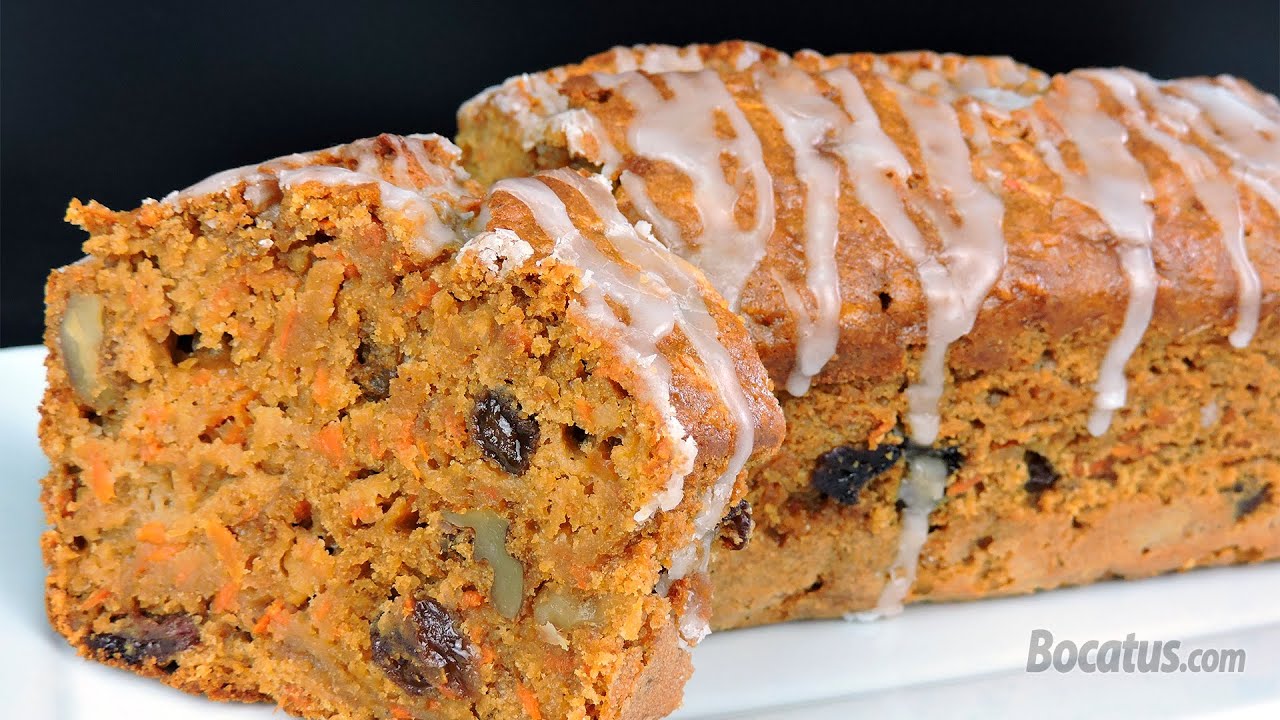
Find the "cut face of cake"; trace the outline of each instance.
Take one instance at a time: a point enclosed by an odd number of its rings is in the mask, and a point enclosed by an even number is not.
[[[48,286],[48,374],[40,437],[53,466],[44,486],[49,615],[55,627],[86,655],[218,698],[273,701],[302,716],[354,718],[651,718],[672,711],[689,670],[688,648],[706,633],[708,554],[723,529],[742,546],[744,480],[782,441],[782,415],[746,329],[701,274],[620,214],[604,182],[566,170],[498,183],[485,194],[458,165],[458,148],[437,136],[382,137],[222,174],[128,213],[75,202],[67,216],[89,232],[86,260],[53,273]]]
[[[1011,60],[922,53],[788,56],[747,42],[704,46],[618,48],[573,65],[511,79],[466,103],[458,115],[465,166],[483,181],[561,166],[591,168],[610,180],[626,217],[651,224],[656,239],[700,267],[745,321],[780,393],[789,428],[784,449],[750,483],[757,538],[743,553],[723,553],[714,563],[715,624],[731,626],[862,611],[894,615],[906,601],[971,598],[1280,556],[1280,457],[1280,102],[1231,77],[1159,81],[1129,70],[1087,70],[1051,77]]]

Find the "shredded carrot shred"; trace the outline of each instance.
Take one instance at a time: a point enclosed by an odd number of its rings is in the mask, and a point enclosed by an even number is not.
[[[143,565],[156,565],[167,561],[175,557],[181,549],[181,545],[165,543],[157,546],[140,559]]]
[[[331,597],[327,595],[322,595],[317,600],[312,602],[310,606],[310,614],[314,620],[321,621],[327,616],[332,609],[333,601]]]
[[[236,539],[229,529],[222,525],[216,520],[212,519],[207,522],[205,527],[206,533],[228,575],[228,580],[219,590],[212,604],[212,609],[219,612],[234,610],[238,605],[239,586],[244,567],[243,556]]]
[[[352,509],[349,516],[350,521],[354,524],[371,523],[378,519],[379,509],[376,505],[367,503],[358,506]]]
[[[532,720],[542,720],[542,715],[537,697],[531,690],[521,683],[517,682],[516,687],[516,693],[525,711]]]
[[[98,606],[110,596],[111,592],[108,588],[103,588],[96,591],[83,601],[80,607],[83,610],[89,610]]]
[[[163,445],[155,439],[151,438],[146,441],[139,450],[139,456],[144,462],[151,463],[158,459],[163,449]]]
[[[288,622],[291,614],[286,608],[282,600],[277,599],[268,606],[254,626],[252,632],[256,635],[260,635],[268,631],[272,625],[282,626]]]
[[[427,450],[423,441],[419,439],[415,443],[416,448],[420,454],[420,456],[425,462],[430,456]]]
[[[1110,450],[1112,456],[1124,459],[1134,459],[1142,456],[1142,451],[1136,447],[1128,445],[1117,445]]]
[[[403,444],[398,446],[393,450],[396,457],[404,467],[410,471],[419,482],[423,482],[423,477],[417,465],[417,456],[418,450],[413,444]]]
[[[87,481],[94,495],[100,502],[107,503],[114,499],[114,479],[108,467],[105,456],[100,452],[93,452],[88,459],[88,470]]]
[[[283,358],[286,354],[290,338],[295,325],[299,316],[299,312],[296,308],[292,308],[285,313],[282,320],[276,348],[277,352],[277,357]]]
[[[895,427],[894,423],[886,421],[882,421],[869,435],[867,439],[868,443],[873,446],[879,445],[880,441]]]
[[[140,526],[136,534],[136,538],[139,542],[143,542],[153,544],[164,544],[167,540],[167,532],[163,523],[157,521],[153,521]]]
[[[247,440],[247,434],[243,426],[238,423],[233,423],[227,425],[222,435],[223,441],[231,445],[243,445]]]
[[[312,397],[316,404],[322,407],[328,407],[331,399],[330,374],[328,367],[324,365],[319,365],[316,369],[311,389]]]
[[[407,298],[402,308],[406,314],[415,313],[428,306],[433,298],[440,291],[440,285],[434,281],[430,281],[417,290]]]
[[[316,436],[316,443],[317,449],[335,464],[339,464],[343,459],[345,454],[341,426],[337,423],[331,423],[320,430]]]
[[[962,494],[975,486],[980,481],[982,476],[975,474],[971,474],[960,478],[946,489],[946,496],[953,497]]]
[[[484,604],[484,597],[480,592],[473,590],[468,590],[463,592],[463,605],[467,608],[477,608]]]

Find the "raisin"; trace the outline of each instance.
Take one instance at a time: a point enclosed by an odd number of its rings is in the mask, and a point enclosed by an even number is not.
[[[896,445],[885,444],[872,449],[843,446],[837,447],[819,456],[811,473],[811,481],[815,489],[823,495],[846,505],[856,504],[859,493],[868,482],[893,467],[902,456],[902,448]]]
[[[98,655],[120,660],[130,665],[139,665],[149,659],[161,663],[173,656],[199,643],[199,630],[191,617],[182,613],[156,617],[140,616],[132,621],[130,631],[126,633],[106,633],[90,635],[86,641],[87,647]]]
[[[396,606],[387,610],[370,624],[370,635],[373,660],[391,680],[411,695],[422,695],[433,689],[454,697],[470,694],[477,683],[473,666],[473,651],[458,632],[448,611],[435,600],[417,600],[406,618]]]
[[[1237,501],[1235,519],[1239,520],[1256,511],[1259,507],[1270,499],[1272,486],[1269,482],[1255,492]]]
[[[368,401],[375,402],[386,399],[390,393],[391,382],[397,375],[401,357],[398,349],[375,345],[362,341],[356,349],[356,364],[351,371],[352,379],[361,389],[363,398]]]
[[[1024,459],[1028,472],[1028,478],[1024,486],[1026,492],[1038,493],[1053,487],[1059,479],[1059,474],[1050,461],[1042,455],[1032,450],[1027,450],[1024,454]]]
[[[504,470],[513,475],[523,475],[529,468],[530,459],[539,438],[539,425],[536,419],[520,413],[514,400],[503,391],[486,391],[476,402],[471,416],[470,433],[473,440],[489,458],[493,459]]]
[[[745,547],[749,542],[755,525],[751,504],[744,499],[731,508],[728,513],[721,521],[719,525],[719,539],[726,548],[733,550],[739,550]]]

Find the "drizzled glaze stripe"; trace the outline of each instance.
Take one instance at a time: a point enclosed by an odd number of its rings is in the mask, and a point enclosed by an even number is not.
[[[649,77],[636,73],[594,76],[598,84],[620,92],[636,113],[627,130],[627,142],[632,152],[641,157],[670,164],[691,179],[694,194],[693,203],[702,227],[688,238],[677,224],[660,211],[653,201],[645,179],[625,169],[618,180],[639,212],[652,224],[669,247],[698,266],[735,311],[745,282],[765,255],[774,227],[774,190],[757,136],[720,76],[709,69],[695,72],[663,74],[662,79],[671,97],[663,97]],[[734,211],[749,185],[756,200],[751,228],[740,229]],[[726,155],[737,162],[736,182],[729,182],[721,163]],[[717,117],[725,120],[733,136],[723,138],[716,128]]]
[[[1173,90],[1182,107],[1190,106],[1192,111],[1175,114],[1206,144],[1229,159],[1231,173],[1280,215],[1280,125],[1280,109],[1274,97],[1266,96],[1260,100],[1244,100],[1246,107],[1239,107],[1240,98],[1247,98],[1257,93],[1249,93],[1235,78],[1219,78],[1227,87],[1235,89],[1239,97],[1234,100],[1225,99],[1221,92],[1213,90],[1202,80],[1167,81],[1160,90]],[[1233,263],[1245,266],[1246,275],[1241,282],[1242,291],[1250,289],[1257,279],[1256,271],[1248,260],[1246,247],[1241,237],[1238,254],[1233,255]],[[1230,340],[1235,347],[1245,347],[1251,340],[1255,328],[1238,324],[1247,315],[1242,311]],[[1166,108],[1177,108],[1180,104],[1170,103],[1169,93],[1147,91],[1143,97],[1151,102],[1164,102]]]
[[[938,232],[943,248],[940,254],[931,253],[915,221],[909,216],[892,175],[904,183],[913,170],[899,148],[885,133],[859,79],[848,68],[824,72],[824,77],[838,92],[852,120],[837,151],[843,159],[859,203],[877,218],[887,235],[915,266],[927,301],[927,339],[917,381],[908,388],[908,423],[912,439],[921,444],[930,444],[937,438],[939,423],[938,408],[945,385],[947,347],[972,329],[982,302],[1001,273],[1006,258],[1002,226],[1004,205],[997,196],[973,177],[970,153],[954,109],[948,104],[886,80],[918,142],[925,176],[938,198],[915,192],[911,205],[928,217]],[[957,224],[951,216],[952,209],[961,218]],[[939,198],[951,198],[950,208]]]
[[[1228,337],[1234,347],[1246,347],[1257,330],[1260,307],[1260,279],[1247,253],[1239,194],[1234,183],[1221,175],[1211,159],[1197,147],[1176,137],[1177,128],[1166,129],[1156,124],[1159,115],[1149,116],[1140,102],[1145,101],[1167,118],[1187,116],[1187,103],[1164,94],[1150,78],[1131,70],[1093,70],[1080,73],[1106,86],[1115,100],[1125,109],[1125,118],[1143,138],[1157,146],[1190,183],[1202,206],[1218,226],[1222,243],[1236,276],[1237,290],[1236,325]],[[1192,117],[1197,112],[1190,108]]]
[[[928,445],[936,439],[939,425],[938,409],[946,377],[947,347],[971,330],[983,301],[1004,268],[1005,248],[1002,226],[1004,206],[998,197],[973,177],[970,152],[956,114],[950,105],[889,81],[889,86],[919,145],[924,174],[937,197],[914,193],[911,204],[930,219],[943,244],[940,255],[930,252],[892,177],[903,183],[912,174],[909,162],[883,129],[859,79],[848,68],[824,72],[824,77],[839,93],[852,122],[846,126],[844,142],[837,146],[860,204],[876,218],[892,241],[915,265],[927,303],[927,340],[917,382],[908,388],[908,426],[913,441]],[[924,457],[913,460],[898,492],[904,504],[898,550],[874,610],[855,616],[864,620],[898,615],[911,588],[927,534],[928,518],[942,498],[947,475],[935,459]],[[959,215],[959,223],[952,219],[950,209]],[[939,198],[950,198],[950,208]]]
[[[991,156],[990,119],[1004,123],[1029,117],[1035,126],[1047,103],[1070,108],[1075,94],[1085,76],[1079,73],[1059,77],[1055,86],[1048,76],[1006,58],[969,58],[928,53],[904,53],[891,56],[857,55],[826,57],[806,51],[796,56],[804,67],[834,68],[867,67],[880,80],[897,80],[918,91],[944,100],[973,124],[960,134],[974,148],[975,174],[989,182],[1005,180]],[[1232,173],[1258,197],[1280,210],[1280,102],[1232,78],[1222,76],[1213,80],[1195,79],[1160,83],[1161,94],[1200,108],[1188,124],[1203,143],[1232,159]],[[1124,279],[1132,287],[1124,321],[1100,367],[1095,410],[1090,417],[1094,432],[1109,426],[1110,415],[1123,404],[1128,390],[1123,368],[1151,321],[1144,307],[1154,303],[1154,267],[1147,259],[1150,243],[1123,228],[1115,233],[1126,247],[1119,252]],[[1234,346],[1245,347],[1254,333],[1253,308],[1262,302],[1254,300],[1256,275],[1243,242],[1232,228],[1229,192],[1225,183],[1209,181],[1196,190],[1212,219],[1223,227],[1223,243],[1238,283],[1236,323],[1229,336]],[[820,315],[805,308],[820,303],[806,283],[810,299],[799,288],[781,287],[783,299],[797,319],[796,360],[787,384],[800,391],[816,362],[801,362],[801,355],[813,356],[820,344],[806,340],[806,326]],[[645,46],[615,51],[613,65],[657,68],[693,68],[703,49],[716,57],[720,46],[698,46],[682,50]],[[671,246],[700,264],[703,260],[682,249],[680,235],[672,233],[671,223],[641,198],[642,211]],[[737,70],[745,68],[762,49],[750,45],[719,57]],[[790,58],[766,49],[756,70],[785,67]],[[599,132],[598,119],[594,128],[584,122],[573,128],[579,146],[588,151],[593,145],[584,139]],[[607,170],[616,169],[621,161],[617,155],[607,158],[597,149],[591,156],[605,162]],[[574,73],[568,68],[549,72],[548,77],[558,82]],[[1083,172],[1075,185],[1089,185],[1098,173]],[[923,397],[919,405],[926,408],[928,395],[937,388],[922,382]],[[1110,226],[1118,215],[1095,208]],[[597,74],[597,82],[616,82],[607,74]],[[1019,144],[1021,140],[1001,137],[1000,144]],[[1177,143],[1194,144],[1190,138],[1178,137]],[[1133,78],[1151,79],[1133,72]]]
[[[703,230],[697,239],[684,238],[680,227],[654,205],[641,178],[624,170],[619,181],[636,207],[673,249],[702,267],[735,308],[741,288],[765,254],[773,223],[773,191],[757,137],[718,74],[707,71],[663,74],[662,79],[673,96],[665,100],[651,82],[633,75],[595,76],[599,84],[620,90],[637,113],[628,128],[628,142],[639,156],[670,162],[691,179]],[[911,218],[902,213],[903,232],[892,233],[926,278],[939,278],[925,290],[937,310],[930,319],[932,351],[920,383],[914,386],[912,420],[923,443],[937,434],[937,408],[945,378],[945,348],[971,329],[978,307],[999,274],[1004,262],[1000,199],[974,180],[968,168],[968,152],[959,122],[950,106],[910,93],[929,143],[922,153],[946,179],[937,180],[941,190],[951,193],[960,214],[972,213],[971,226],[956,226],[947,209],[931,201],[923,210],[952,242],[942,261],[931,256]],[[835,259],[839,181],[835,165],[818,153],[815,144],[849,121],[834,105],[821,96],[811,76],[781,72],[755,74],[762,98],[780,125],[793,152],[798,178],[806,191],[805,241],[806,287],[816,307],[811,314],[798,291],[782,288],[796,322],[796,357],[787,386],[792,395],[802,395],[835,352],[839,336],[840,294]],[[757,205],[756,231],[744,255],[733,213],[744,189],[730,186],[722,175],[721,158],[728,153],[750,172]],[[731,140],[718,138],[714,125],[717,112],[723,113],[734,131]],[[580,117],[571,124],[575,137],[593,130],[598,142],[607,146],[598,130]],[[619,163],[617,150],[607,147],[596,154],[609,167]],[[971,248],[974,244],[991,252],[995,260],[985,263]],[[954,131],[934,131],[934,116],[940,116]],[[712,250],[707,241],[716,237],[735,240]],[[949,279],[948,261],[955,262],[957,278]],[[909,164],[903,159],[903,179],[910,174]],[[980,80],[971,76],[967,83],[976,88]],[[830,71],[854,78],[848,70]],[[880,216],[893,211],[872,209]],[[812,202],[819,195],[830,202]]]
[[[1095,398],[1086,428],[1096,437],[1107,431],[1115,410],[1125,406],[1127,391],[1125,365],[1138,346],[1151,320],[1156,292],[1156,273],[1151,251],[1154,215],[1149,204],[1155,197],[1143,166],[1128,150],[1128,130],[1103,110],[1094,84],[1076,73],[1060,77],[1061,91],[1049,94],[1039,105],[1057,123],[1075,147],[1084,170],[1080,174],[1067,167],[1056,145],[1049,139],[1043,122],[1033,114],[1028,115],[1036,138],[1036,148],[1050,169],[1061,179],[1065,195],[1093,209],[1118,241],[1117,253],[1129,287],[1129,296],[1122,326],[1105,353],[1094,387]]]
[[[946,285],[940,309],[930,308],[927,345],[921,361],[921,381],[906,390],[912,407],[910,420],[913,439],[922,444],[932,443],[937,438],[939,422],[938,410],[945,382],[947,347],[971,331],[984,300],[1002,272],[1007,257],[1002,225],[1005,206],[1000,198],[973,177],[970,152],[954,109],[948,104],[888,80],[888,84],[917,141],[923,165],[922,172],[935,196],[914,193],[914,205],[926,215],[938,233],[943,247],[937,259],[944,269]],[[958,223],[952,218],[952,211],[960,218]]]
[[[756,72],[755,81],[765,105],[781,127],[792,154],[796,176],[804,190],[803,204],[804,232],[803,244],[807,288],[816,305],[813,314],[806,308],[803,299],[790,288],[783,288],[796,323],[796,357],[785,389],[793,396],[805,395],[815,377],[835,354],[839,337],[841,303],[840,280],[836,262],[836,250],[839,239],[839,217],[840,176],[838,165],[818,150],[847,121],[840,109],[824,97],[810,74],[792,70],[782,70],[775,73]]]
[[[672,293],[665,299],[676,307],[676,325],[694,349],[712,383],[718,398],[727,410],[733,422],[734,449],[722,473],[708,494],[695,521],[695,535],[700,541],[701,569],[705,571],[710,555],[710,543],[725,512],[736,481],[750,458],[755,442],[753,412],[732,355],[719,338],[719,326],[704,302],[702,288],[697,279],[697,270],[671,254],[651,233],[648,224],[643,221],[633,226],[621,213],[607,187],[597,178],[589,179],[568,171],[553,171],[549,176],[569,184],[585,197],[604,225],[604,234],[622,255],[648,277],[659,279]],[[679,579],[688,573],[697,558],[687,553],[678,553],[668,575],[672,579]]]
[[[536,178],[514,178],[496,182],[490,192],[491,196],[502,193],[512,196],[528,208],[536,223],[554,243],[553,256],[586,270],[579,308],[589,320],[608,331],[616,333],[620,341],[620,350],[638,371],[636,375],[644,384],[648,402],[659,408],[675,450],[675,467],[663,490],[637,511],[635,521],[644,522],[657,512],[674,509],[683,499],[685,478],[693,468],[698,446],[678,419],[671,398],[672,367],[657,345],[678,323],[667,287],[643,284],[644,280],[632,271],[606,259],[573,223],[563,203],[551,188]],[[628,309],[629,321],[622,321],[609,304],[609,299]],[[660,291],[668,296],[660,300],[653,297]]]
[[[685,479],[691,470],[696,444],[680,424],[671,405],[671,366],[656,346],[677,328],[693,347],[719,399],[732,418],[734,449],[725,469],[703,500],[694,520],[695,542],[674,557],[668,576],[673,581],[708,563],[710,541],[727,507],[735,482],[749,459],[754,446],[754,423],[752,410],[731,353],[719,339],[719,327],[704,302],[695,270],[674,256],[646,232],[646,224],[632,226],[617,209],[612,196],[599,178],[588,179],[564,169],[542,175],[568,185],[585,198],[601,221],[607,238],[633,268],[609,260],[573,223],[564,204],[555,191],[540,179],[514,179],[497,182],[491,192],[510,194],[528,207],[536,222],[555,243],[553,255],[583,269],[586,277],[582,308],[587,317],[618,334],[628,354],[653,371],[637,374],[647,382],[649,399],[663,409],[669,434],[690,453],[679,466],[664,491],[637,512],[636,522],[644,522],[656,512],[671,510],[683,500]],[[627,321],[621,320],[608,303],[626,308]]]
[[[330,187],[374,185],[378,188],[382,205],[407,215],[419,228],[411,239],[416,250],[428,259],[435,258],[458,242],[457,232],[445,221],[446,216],[458,222],[467,218],[453,217],[459,199],[469,194],[460,184],[469,177],[457,162],[462,152],[450,142],[435,134],[416,134],[405,137],[386,135],[320,150],[283,156],[266,162],[219,172],[182,190],[169,193],[161,202],[175,205],[190,198],[227,192],[243,184],[243,197],[261,213],[279,201],[279,188],[291,189],[307,182],[316,182]],[[442,149],[451,161],[448,168],[432,161],[425,148],[428,143]],[[428,181],[422,188],[415,181],[409,163],[409,157]],[[380,144],[392,151],[388,154],[379,153]]]

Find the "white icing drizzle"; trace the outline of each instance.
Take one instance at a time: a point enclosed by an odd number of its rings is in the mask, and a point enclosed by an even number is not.
[[[918,141],[929,185],[943,198],[949,198],[958,223],[939,199],[916,197],[916,206],[933,222],[943,246],[939,256],[932,253],[910,215],[893,179],[903,182],[913,173],[909,162],[885,132],[856,75],[843,68],[824,72],[824,78],[840,93],[842,104],[852,118],[835,150],[842,159],[859,202],[878,220],[890,238],[915,266],[928,304],[926,345],[917,380],[908,390],[908,421],[911,438],[920,445],[933,443],[939,430],[938,408],[946,379],[946,352],[951,343],[970,331],[983,301],[1004,268],[1006,253],[1002,227],[1004,208],[999,198],[973,177],[970,152],[954,110],[948,105],[896,84],[890,85]],[[855,616],[863,620],[897,615],[915,577],[920,553],[927,535],[929,516],[941,500],[947,477],[945,464],[934,457],[913,457],[898,494],[905,503],[897,556],[875,610]]]
[[[1193,102],[1200,107],[1220,133],[1222,140],[1250,160],[1253,167],[1264,171],[1266,179],[1275,180],[1280,166],[1280,126],[1264,112],[1246,100],[1243,95],[1224,86],[1205,80],[1186,80],[1178,82],[1178,87]]]
[[[920,230],[908,214],[892,177],[904,182],[912,173],[909,162],[896,145],[883,131],[876,113],[856,76],[849,70],[841,68],[824,72],[823,77],[840,93],[842,104],[853,120],[844,129],[844,136],[834,149],[843,161],[849,181],[860,204],[877,219],[889,237],[916,267],[928,305],[928,327],[932,328],[942,322],[939,316],[944,310],[955,306],[954,294],[945,269],[929,251]],[[923,444],[932,443],[929,427],[936,436],[937,406],[930,408],[918,393],[912,398],[908,416],[912,437]],[[919,385],[935,385],[940,396],[944,368],[921,366]],[[934,342],[931,329],[929,340]]]
[[[1157,281],[1151,250],[1154,216],[1148,203],[1155,197],[1143,167],[1127,149],[1128,130],[1100,109],[1098,93],[1090,81],[1078,75],[1065,75],[1061,91],[1047,95],[1042,106],[1048,110],[1074,144],[1084,171],[1078,174],[1066,166],[1056,146],[1046,136],[1042,123],[1032,114],[1028,114],[1037,138],[1036,147],[1050,169],[1061,178],[1065,195],[1094,209],[1119,242],[1117,253],[1130,290],[1123,324],[1106,351],[1094,388],[1096,393],[1087,428],[1094,437],[1106,433],[1115,410],[1125,406],[1127,391],[1125,365],[1141,341],[1152,317]]]
[[[491,102],[503,114],[513,120],[520,131],[521,148],[526,151],[532,150],[541,139],[541,122],[543,118],[567,110],[567,101],[559,92],[549,73],[513,75],[501,84],[489,88],[466,102],[459,108],[458,115],[462,117],[478,113],[481,106]]]
[[[917,575],[919,558],[928,536],[930,514],[940,502],[944,494],[948,473],[945,461],[932,455],[918,454],[908,456],[906,473],[900,483],[899,498],[905,505],[901,515],[901,532],[897,554],[888,574],[886,583],[874,609],[851,614],[846,618],[862,621],[869,621],[896,616],[902,612],[904,601]]]
[[[672,581],[685,577],[695,569],[705,573],[710,559],[711,545],[717,534],[719,522],[725,515],[737,477],[742,473],[753,451],[755,428],[752,409],[732,355],[720,340],[718,324],[707,308],[694,270],[673,256],[652,234],[648,223],[641,221],[634,226],[622,215],[608,189],[598,178],[588,179],[569,171],[555,171],[551,176],[569,183],[585,197],[603,223],[605,235],[616,249],[647,276],[657,278],[671,291],[670,301],[678,305],[677,326],[698,355],[719,399],[729,412],[734,429],[734,449],[723,472],[708,492],[694,521],[693,543],[674,554],[667,578]],[[681,632],[692,643],[707,633],[704,627],[696,632]],[[706,621],[698,612],[686,612],[685,619],[695,619],[704,626]]]
[[[906,391],[913,408],[911,420],[913,438],[920,444],[929,444],[938,436],[938,409],[945,381],[947,347],[971,330],[985,298],[1003,270],[1007,255],[1002,227],[1004,211],[1002,199],[973,177],[970,151],[953,107],[891,82],[887,86],[894,92],[899,106],[916,137],[927,181],[941,198],[947,198],[959,219],[958,223],[941,200],[930,197],[918,200],[916,205],[927,215],[943,242],[939,261],[944,267],[947,284],[944,305],[935,313],[931,304],[927,345],[921,361],[921,379]]]
[[[657,73],[681,71],[688,72],[701,70],[705,66],[697,46],[678,47],[667,45],[640,45],[631,48],[617,47],[613,49],[613,55],[616,73],[639,71],[650,73]]]
[[[906,77],[906,84],[913,89],[933,94],[951,104],[969,97],[977,99],[1000,111],[1007,112],[1029,106],[1035,101],[1047,81],[1044,75],[1007,57],[972,58],[963,56],[930,54],[924,57],[909,53],[907,59],[911,63],[925,61],[927,66],[913,71]],[[877,59],[877,72],[890,73],[888,66]],[[1031,92],[1024,92],[1022,87],[1031,84]],[[943,69],[950,64],[950,72]]]
[[[608,177],[614,177],[621,165],[621,156],[615,147],[608,140],[608,136],[599,120],[587,110],[578,108],[555,115],[549,121],[549,128],[564,134],[567,148],[572,155],[583,158],[599,166],[602,174]]]
[[[473,254],[487,269],[500,276],[521,265],[533,256],[534,251],[531,246],[511,229],[499,228],[495,230],[482,232],[468,240],[459,250],[458,258]]]
[[[695,45],[680,47],[664,45],[639,45],[631,47],[616,47],[612,49],[612,57],[614,65],[614,73],[641,71],[653,74],[671,72],[692,72],[704,69],[706,65],[701,54],[701,46]],[[755,43],[742,43],[732,60],[734,68],[739,71],[745,70],[761,60],[762,46]],[[785,63],[787,58],[780,54],[776,57],[780,64]]]
[[[1280,112],[1273,97],[1251,102],[1247,88],[1232,78],[1220,78],[1226,88],[1203,80],[1188,80],[1169,82],[1164,85],[1182,94],[1185,105],[1190,105],[1194,111],[1182,116],[1188,127],[1231,161],[1231,172],[1280,215],[1280,138]],[[1235,347],[1244,347],[1252,338],[1252,332],[1243,331],[1238,318],[1237,328],[1229,338]],[[1244,243],[1241,239],[1238,255],[1233,255],[1233,263],[1244,257]],[[1257,274],[1249,264],[1250,277],[1243,285],[1251,285]]]
[[[1280,162],[1270,159],[1267,151],[1252,154],[1258,149],[1246,133],[1242,133],[1238,126],[1233,134],[1244,134],[1243,140],[1234,139],[1227,134],[1217,131],[1214,125],[1207,120],[1201,106],[1189,98],[1178,97],[1171,108],[1190,108],[1179,117],[1189,128],[1232,161],[1231,171],[1275,210],[1280,215],[1280,192],[1275,185],[1280,182]],[[1280,137],[1280,119],[1268,128],[1265,124],[1266,114],[1253,117],[1271,137]],[[1165,87],[1184,92],[1186,88],[1200,80],[1165,82]],[[1263,107],[1274,107],[1275,101],[1269,98]],[[1167,93],[1162,98],[1173,100]],[[1267,138],[1257,138],[1264,143]]]
[[[432,203],[421,193],[396,185],[377,176],[336,166],[313,165],[278,172],[279,184],[282,189],[291,189],[306,182],[315,182],[332,187],[374,184],[379,188],[382,205],[402,213],[418,224],[418,229],[411,239],[415,249],[428,259],[436,257],[448,247],[456,243],[458,238],[454,231],[444,224]]]
[[[760,52],[761,46],[752,43],[748,43],[743,46],[738,54],[734,59],[734,68],[739,71],[747,69],[761,61],[762,57]],[[784,55],[778,58],[780,64],[785,64],[786,59]]]
[[[446,212],[452,213],[457,198],[467,194],[460,184],[468,175],[456,162],[461,150],[436,134],[403,137],[383,136],[394,147],[389,168],[382,169],[376,149],[379,138],[362,140],[313,152],[283,156],[264,163],[236,168],[215,174],[183,190],[170,193],[161,202],[174,204],[193,197],[224,193],[243,183],[243,196],[259,213],[278,202],[280,189],[290,189],[306,182],[316,182],[329,186],[377,185],[383,206],[403,213],[420,227],[411,239],[416,250],[428,259],[432,259],[457,242],[457,232],[442,220],[441,211],[432,200],[433,195],[445,196]],[[434,142],[446,149],[455,161],[447,168],[431,161],[423,147],[423,142]],[[406,161],[411,155],[430,182],[419,190]],[[338,165],[332,162],[355,162],[355,170]]]
[[[909,162],[881,127],[875,111],[856,76],[846,68],[824,72],[824,76],[840,93],[843,104],[853,119],[838,149],[860,203],[879,221],[891,239],[915,266],[928,304],[927,339],[917,381],[908,388],[908,425],[913,441],[928,445],[936,439],[939,423],[938,408],[946,380],[946,353],[949,345],[970,331],[985,297],[1005,266],[1005,248],[1002,228],[1003,202],[973,177],[969,150],[952,107],[892,82],[888,83],[918,140],[925,172],[934,191],[947,198],[961,221],[955,222],[944,203],[932,198],[916,198],[916,205],[937,228],[943,248],[940,256],[930,252],[918,227],[908,214],[890,174],[903,181],[912,174]]]
[[[1091,70],[1080,74],[1104,84],[1126,111],[1126,118],[1140,135],[1160,148],[1191,184],[1202,206],[1219,227],[1222,243],[1230,261],[1237,280],[1237,302],[1236,325],[1228,338],[1234,347],[1246,347],[1256,331],[1260,308],[1260,279],[1247,253],[1240,199],[1234,184],[1221,176],[1212,160],[1198,148],[1156,125],[1154,118],[1149,118],[1139,102],[1139,97],[1159,113],[1175,118],[1185,114],[1180,101],[1163,93],[1155,82],[1144,74],[1129,70]]]
[[[848,122],[841,110],[824,97],[808,74],[797,71],[782,71],[775,73],[757,73],[756,81],[764,103],[782,127],[784,137],[791,148],[796,175],[804,189],[804,255],[806,266],[806,286],[817,307],[811,315],[803,301],[785,288],[797,327],[795,362],[785,387],[792,396],[804,396],[808,391],[812,380],[835,354],[840,332],[841,293],[836,258],[836,249],[839,238],[838,215],[840,180],[838,165],[820,153],[818,148],[836,129]]]
[[[618,210],[608,188],[598,176],[590,179],[563,169],[545,174],[574,188],[591,204],[610,243],[634,268],[612,262],[576,228],[555,191],[537,179],[502,180],[494,186],[494,192],[508,192],[527,206],[541,228],[556,242],[552,255],[584,270],[583,311],[590,319],[619,334],[628,355],[645,361],[653,370],[637,374],[648,382],[647,395],[662,409],[668,434],[685,453],[666,487],[636,513],[635,520],[642,523],[658,511],[672,510],[684,499],[684,480],[692,469],[697,447],[676,418],[671,402],[671,367],[656,345],[677,327],[695,350],[719,398],[731,415],[735,446],[726,468],[708,492],[694,518],[694,532],[689,545],[674,553],[667,577],[669,582],[682,578],[695,570],[705,572],[710,555],[710,546],[728,504],[736,479],[745,467],[754,446],[754,422],[751,407],[731,353],[719,339],[719,326],[705,304],[695,270],[672,256],[651,234],[646,222],[633,226]],[[704,615],[695,608],[685,611],[681,636],[693,643],[707,633]],[[628,321],[623,324],[607,301],[626,308]]]
[[[618,178],[631,201],[669,247],[699,267],[735,310],[743,285],[766,253],[766,244],[774,229],[774,196],[771,176],[766,168],[759,140],[720,77],[714,71],[666,74],[662,78],[673,97],[666,100],[648,78],[634,73],[595,76],[600,84],[620,92],[636,112],[628,130],[628,142],[635,155],[673,165],[689,178],[693,187],[693,202],[701,223],[701,232],[686,238],[677,224],[657,209],[642,178],[625,169]],[[739,228],[734,211],[747,186],[748,178],[754,191],[755,211],[752,226],[746,230]],[[737,161],[737,179],[731,185],[720,164],[725,155]],[[728,122],[734,136],[725,139],[715,132],[718,113]]]
[[[656,345],[676,327],[678,310],[668,287],[608,260],[573,224],[563,203],[550,187],[535,178],[515,178],[498,181],[491,189],[491,194],[506,192],[528,207],[536,222],[556,244],[552,256],[584,269],[581,312],[593,322],[618,336],[620,352],[637,368],[636,377],[645,383],[646,399],[660,409],[668,435],[673,441],[676,454],[673,473],[663,490],[635,514],[635,521],[644,522],[657,512],[674,509],[682,501],[684,479],[692,470],[697,451],[696,443],[679,421],[671,401],[671,366]],[[608,299],[628,309],[629,321],[623,322],[609,304]]]

